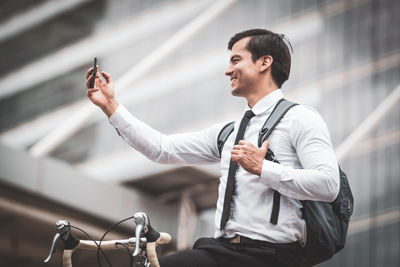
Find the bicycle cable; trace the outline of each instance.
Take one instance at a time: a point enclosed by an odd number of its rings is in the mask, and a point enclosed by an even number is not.
[[[122,245],[127,251],[130,261],[130,267],[134,266],[133,265],[133,257],[130,251],[129,250],[128,246],[120,242],[116,242],[116,244]]]
[[[111,264],[108,258],[105,253],[101,248],[100,246],[91,235],[87,233],[87,232],[80,228],[72,225],[70,225],[70,227],[78,230],[85,234],[88,238],[94,242],[98,248],[98,251],[99,249],[108,263],[109,263],[110,267],[111,267]]]
[[[134,218],[134,216],[132,216],[127,218],[126,218],[115,223],[107,229],[101,238],[99,244],[97,252],[97,258],[99,266],[102,267],[100,259],[100,250],[101,244],[103,240],[108,233],[109,232],[118,225],[121,224],[121,223]],[[107,263],[108,261],[110,267],[112,267],[111,263],[107,260]],[[139,243],[140,241],[140,235],[139,237]],[[104,251],[103,254],[104,255],[105,255]]]

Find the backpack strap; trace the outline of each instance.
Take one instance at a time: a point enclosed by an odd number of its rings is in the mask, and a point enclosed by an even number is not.
[[[219,156],[221,157],[222,150],[226,141],[229,136],[234,130],[234,122],[230,122],[222,128],[218,136],[217,141],[218,148],[219,152]]]
[[[268,138],[277,125],[288,111],[297,104],[282,98],[276,105],[270,116],[269,116],[259,133],[258,146],[261,147],[262,143]],[[276,226],[278,219],[280,207],[280,194],[278,191],[274,190],[273,206],[271,215],[270,219],[270,223],[275,224]],[[278,163],[280,162],[274,157],[274,153],[268,148],[265,159]]]
[[[276,105],[270,116],[267,119],[259,133],[258,146],[261,147],[262,143],[268,138],[276,126],[281,120],[288,111],[297,104],[289,101],[283,98],[276,104]]]

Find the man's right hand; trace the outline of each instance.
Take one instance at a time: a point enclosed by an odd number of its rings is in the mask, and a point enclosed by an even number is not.
[[[118,104],[113,97],[115,96],[114,89],[114,85],[111,77],[107,72],[102,71],[102,75],[105,79],[105,82],[102,80],[98,71],[96,73],[94,88],[90,88],[90,82],[93,77],[92,73],[93,67],[87,71],[86,76],[86,82],[87,92],[86,94],[91,101],[93,103],[101,108],[105,114],[109,117],[114,113],[118,106]]]

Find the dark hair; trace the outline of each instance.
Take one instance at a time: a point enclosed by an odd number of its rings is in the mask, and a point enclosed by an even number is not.
[[[238,41],[246,37],[251,37],[246,47],[252,55],[253,63],[262,56],[269,55],[274,59],[271,67],[271,74],[274,81],[280,89],[282,85],[289,78],[291,63],[291,57],[288,44],[293,52],[290,42],[284,34],[277,34],[268,30],[262,29],[253,29],[241,32],[234,35],[230,40],[228,44],[228,49],[231,50],[234,44]]]

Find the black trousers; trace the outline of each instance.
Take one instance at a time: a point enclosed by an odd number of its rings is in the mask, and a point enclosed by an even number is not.
[[[159,261],[161,267],[297,267],[300,261],[300,254],[301,248],[298,242],[285,244],[274,244],[267,242],[258,241],[248,242],[244,242],[237,244],[233,244],[225,239],[201,238],[194,243],[193,249],[180,252],[160,258]]]

